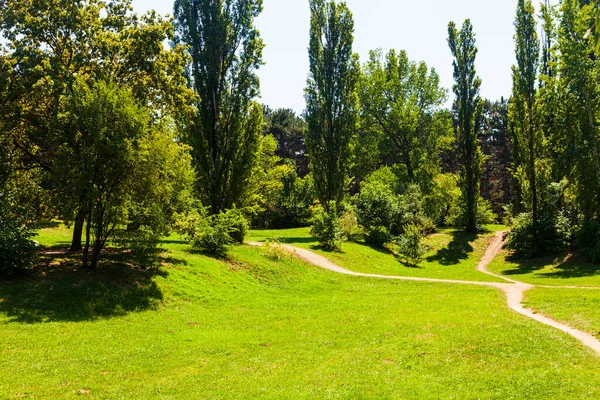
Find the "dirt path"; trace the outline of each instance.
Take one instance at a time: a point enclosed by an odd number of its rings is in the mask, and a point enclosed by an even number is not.
[[[537,286],[513,280],[493,273],[487,270],[487,266],[499,253],[503,247],[505,232],[498,232],[490,243],[477,267],[477,270],[488,275],[496,277],[506,281],[508,283],[483,282],[442,279],[409,277],[359,273],[345,269],[326,258],[309,250],[289,245],[281,245],[299,259],[315,266],[341,274],[360,277],[395,280],[456,284],[483,286],[492,287],[502,290],[506,295],[508,307],[518,313],[536,321],[560,330],[577,339],[600,355],[600,341],[592,335],[568,326],[545,316],[536,313],[532,310],[524,307],[523,303],[524,293]],[[263,246],[258,242],[249,242],[248,244],[254,246]],[[558,286],[552,288],[578,288],[576,287],[562,287]]]

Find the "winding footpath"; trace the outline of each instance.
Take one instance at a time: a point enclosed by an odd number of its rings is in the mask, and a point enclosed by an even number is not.
[[[341,267],[324,257],[309,250],[289,245],[281,245],[288,251],[298,258],[308,263],[321,268],[341,274],[360,277],[395,280],[470,285],[485,286],[500,289],[506,294],[507,302],[510,309],[518,313],[536,321],[562,331],[577,339],[600,355],[600,340],[592,335],[570,327],[525,307],[523,304],[524,292],[536,287],[549,287],[527,284],[488,271],[487,267],[500,252],[504,244],[505,232],[498,232],[490,243],[476,269],[483,273],[503,280],[508,283],[484,282],[427,278],[423,278],[369,274],[354,272]],[[550,288],[569,289],[590,289],[585,287],[567,286],[553,286]],[[264,243],[254,242],[247,243],[253,246],[262,246]]]

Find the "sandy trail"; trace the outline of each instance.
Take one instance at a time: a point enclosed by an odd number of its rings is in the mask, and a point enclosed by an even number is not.
[[[600,340],[590,334],[570,327],[557,321],[526,308],[523,304],[524,292],[536,287],[547,287],[523,283],[488,271],[487,266],[500,252],[504,244],[505,232],[498,232],[492,240],[478,265],[477,270],[483,273],[503,280],[508,283],[486,282],[441,279],[409,277],[359,273],[348,270],[334,263],[325,257],[305,249],[289,245],[281,245],[288,251],[298,258],[308,263],[321,268],[341,274],[360,277],[382,279],[425,282],[470,285],[493,287],[502,290],[506,295],[508,307],[518,313],[536,321],[562,331],[577,339],[600,355]],[[581,287],[571,286],[551,286],[555,288],[575,289]],[[249,242],[248,244],[254,246],[263,246],[261,242]]]

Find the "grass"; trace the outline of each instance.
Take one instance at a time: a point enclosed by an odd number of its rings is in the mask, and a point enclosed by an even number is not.
[[[489,232],[480,235],[451,230],[443,230],[428,237],[425,242],[431,249],[423,261],[418,267],[404,265],[390,250],[373,248],[362,243],[347,242],[343,244],[342,252],[330,252],[319,248],[317,240],[310,236],[310,229],[306,228],[283,230],[270,230],[250,231],[249,240],[258,241],[263,241],[270,238],[279,238],[282,242],[309,249],[327,257],[332,261],[346,268],[356,272],[388,275],[477,281],[502,282],[504,281],[476,271],[476,267],[495,232],[504,229],[504,226],[488,226]]]
[[[526,292],[526,304],[530,307],[539,311],[570,326],[592,334],[600,338],[600,290],[590,289],[569,289],[547,288],[537,288],[530,291]]]
[[[518,260],[511,256],[510,252],[503,250],[501,254],[488,266],[489,270],[509,277],[516,280],[537,285],[562,286],[570,285],[575,286],[581,286],[600,287],[600,266],[585,261],[582,256],[570,254],[558,256],[543,257],[530,260]]]
[[[218,261],[190,252],[187,245],[173,238],[163,243],[165,251],[159,268],[142,270],[129,265],[126,254],[108,254],[97,273],[82,273],[76,268],[77,259],[49,251],[34,275],[0,283],[0,398],[202,399],[262,399],[499,398],[583,399],[600,397],[599,357],[567,335],[531,321],[507,310],[502,293],[485,287],[390,281],[340,276],[288,258],[276,263],[263,255],[261,250],[244,246],[234,247],[230,259]],[[68,241],[68,231],[54,228],[43,232],[38,241],[52,249]]]

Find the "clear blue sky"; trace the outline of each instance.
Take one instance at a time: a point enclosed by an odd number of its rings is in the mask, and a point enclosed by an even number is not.
[[[376,48],[406,50],[410,59],[425,62],[436,69],[440,75],[443,86],[450,90],[452,86],[452,59],[446,42],[448,22],[452,20],[460,26],[465,18],[471,18],[476,33],[479,50],[477,68],[482,81],[482,96],[493,99],[511,95],[511,66],[514,62],[513,22],[517,0],[433,0],[429,1],[401,0],[346,0],[354,15],[355,23],[355,39],[354,50],[365,60],[370,50]],[[263,56],[266,63],[260,70],[262,102],[274,108],[285,107],[300,112],[304,110],[303,92],[308,72],[308,58],[307,53],[309,25],[309,15],[308,0],[264,0],[264,11],[256,22],[266,46]],[[172,2],[168,0],[134,0],[133,4],[138,14],[153,8],[163,14],[172,14]]]

